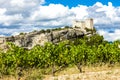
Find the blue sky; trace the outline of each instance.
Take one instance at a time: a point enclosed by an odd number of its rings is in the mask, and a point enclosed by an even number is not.
[[[78,4],[90,6],[94,5],[96,2],[100,2],[105,5],[109,4],[108,3],[108,2],[112,2],[113,6],[119,6],[120,4],[120,0],[46,0],[46,4],[52,4],[50,3],[58,4],[62,4],[66,6],[67,6],[71,7],[69,8],[77,6]]]
[[[21,32],[30,32],[34,30],[37,30],[51,28],[62,27],[68,25],[68,26],[72,26],[72,21],[75,20],[83,20],[89,18],[93,18],[94,20],[94,26],[97,30],[99,34],[104,36],[105,40],[112,41],[120,39],[120,1],[118,0],[99,0],[101,1],[95,0],[54,0],[0,0],[0,36],[6,36],[17,35]]]

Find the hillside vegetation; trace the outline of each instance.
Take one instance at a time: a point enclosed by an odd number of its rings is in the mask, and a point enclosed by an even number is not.
[[[35,76],[30,76],[26,77],[26,80],[34,80],[41,79],[43,78],[39,75],[50,74],[54,75],[53,76],[57,73],[55,72],[61,71],[71,66],[75,66],[77,67],[79,72],[83,72],[82,67],[83,66],[93,66],[109,64],[109,66],[113,66],[120,63],[120,50],[118,46],[120,43],[120,41],[115,41],[112,43],[110,43],[104,40],[103,36],[98,35],[100,34],[95,34],[92,36],[88,36],[90,37],[84,36],[83,38],[79,39],[77,38],[73,40],[66,40],[55,44],[51,42],[47,43],[43,46],[37,45],[35,46],[31,49],[30,50],[22,48],[17,46],[12,43],[8,42],[8,45],[11,47],[6,52],[0,51],[0,78],[1,78],[6,75],[13,75],[14,77],[16,74],[18,78],[24,76],[24,71],[28,71],[28,69],[36,69],[40,70],[40,74],[36,74]]]

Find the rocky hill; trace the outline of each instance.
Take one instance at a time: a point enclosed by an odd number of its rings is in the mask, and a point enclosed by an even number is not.
[[[20,35],[8,37],[4,37],[0,38],[0,47],[4,47],[5,49],[5,42],[12,42],[16,45],[20,47],[23,47],[29,49],[33,48],[35,45],[43,45],[47,42],[57,43],[61,41],[74,39],[76,38],[80,38],[85,35],[87,34],[88,36],[90,33],[91,32],[86,32],[86,30],[82,30],[79,28],[62,28],[64,29],[56,30],[49,30],[43,31],[45,30],[31,32],[29,33],[21,33]]]

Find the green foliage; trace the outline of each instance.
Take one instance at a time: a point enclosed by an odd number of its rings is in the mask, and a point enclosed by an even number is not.
[[[95,28],[94,26],[92,31],[95,33],[97,30]]]
[[[61,30],[63,29],[61,28],[54,28],[56,29],[52,29],[52,31]]]
[[[39,31],[42,33],[45,33],[45,30],[43,29]]]
[[[69,27],[69,26],[65,26],[66,29],[71,27]]]
[[[20,35],[24,35],[26,33],[21,32]]]
[[[32,31],[35,32],[37,32],[37,30]]]
[[[81,65],[91,65],[105,63],[113,64],[114,63],[120,63],[120,50],[118,46],[120,43],[120,41],[116,41],[111,44],[106,41],[104,41],[103,36],[101,36],[97,34],[94,35],[90,37],[88,37],[86,36],[81,39],[77,39],[74,41],[67,41],[61,42],[57,44],[50,43],[46,43],[44,46],[40,46],[38,45],[31,49],[32,50],[27,50],[21,47],[15,46],[14,44],[10,43],[7,44],[11,47],[10,48],[6,53],[2,52],[0,52],[0,74],[6,74],[4,75],[14,74],[14,73],[19,67],[22,69],[33,68],[40,68],[42,69],[51,68],[52,73],[55,74],[55,72],[56,72],[63,69],[64,68],[68,67],[70,65],[74,65],[78,66],[78,68],[81,72]],[[34,79],[38,78],[38,76],[35,76]]]
[[[30,72],[28,72],[27,77],[26,76],[25,80],[43,80],[43,78],[42,74],[40,70],[33,70]]]
[[[97,35],[99,34],[95,34],[89,38],[87,42],[87,44],[91,46],[95,45],[96,47],[101,44],[103,44],[104,40],[103,36]]]
[[[46,32],[49,33],[51,32],[50,29],[47,29]]]

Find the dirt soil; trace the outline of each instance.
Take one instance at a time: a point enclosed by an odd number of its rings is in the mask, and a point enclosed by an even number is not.
[[[120,69],[112,69],[114,70],[109,70],[99,71],[91,72],[93,71],[76,74],[72,74],[68,75],[67,74],[65,75],[61,75],[53,77],[52,76],[48,77],[47,77],[43,80],[120,80]]]
[[[50,75],[43,75],[44,79],[42,80],[120,80],[120,67],[115,68],[111,68],[104,66],[102,67],[96,67],[86,68],[86,66],[83,70],[85,71],[83,73],[79,73],[78,69],[75,67],[69,68],[60,72],[56,73],[56,75],[54,77]],[[1,78],[0,79],[1,80],[18,80],[18,78],[17,77],[9,76],[5,76]],[[25,76],[20,79],[21,80],[25,80],[25,78],[28,74],[25,75]],[[32,71],[32,73],[35,72],[37,71]]]

